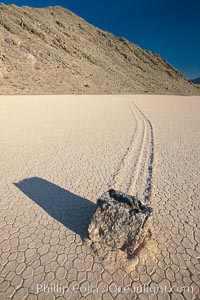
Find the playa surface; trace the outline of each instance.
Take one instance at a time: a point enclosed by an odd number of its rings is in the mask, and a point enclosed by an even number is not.
[[[200,215],[199,204],[200,186],[199,181],[200,171],[200,97],[162,96],[66,96],[0,96],[0,280],[0,300],[13,299],[139,299],[199,299],[200,245]],[[92,248],[87,236],[87,226],[96,207],[96,199],[111,186],[132,194],[136,194],[143,200],[150,198],[150,204],[154,208],[153,233],[152,239],[129,261],[121,251],[102,249],[97,246]]]

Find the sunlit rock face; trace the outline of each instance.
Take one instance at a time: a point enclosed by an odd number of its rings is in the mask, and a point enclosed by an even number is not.
[[[120,249],[124,251],[129,255],[133,255],[136,249],[143,244],[145,240],[151,235],[151,218],[153,210],[150,206],[144,205],[137,197],[124,194],[122,192],[111,189],[103,194],[97,201],[97,208],[95,213],[92,218],[91,222],[88,229],[90,239],[95,243],[100,243],[105,244],[111,247]]]

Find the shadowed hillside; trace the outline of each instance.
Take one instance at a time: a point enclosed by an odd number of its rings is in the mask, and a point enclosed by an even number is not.
[[[131,93],[194,94],[200,93],[200,89],[187,80],[181,73],[176,70],[157,54],[143,49],[123,38],[118,38],[89,24],[81,18],[66,9],[61,7],[33,8],[0,4],[0,93],[8,94],[21,93],[25,94],[64,93],[109,93],[113,94],[118,93],[127,94]]]

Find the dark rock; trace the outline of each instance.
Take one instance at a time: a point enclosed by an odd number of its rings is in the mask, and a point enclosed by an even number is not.
[[[97,204],[97,208],[95,213],[92,218],[91,222],[88,229],[90,239],[95,243],[100,243],[105,244],[113,248],[117,248],[122,250],[128,254],[128,255],[132,255],[139,246],[144,243],[145,239],[151,235],[151,217],[153,209],[148,206],[143,204],[137,197],[133,196],[127,195],[119,191],[115,191],[114,189],[110,189],[110,190],[106,192],[98,199]]]

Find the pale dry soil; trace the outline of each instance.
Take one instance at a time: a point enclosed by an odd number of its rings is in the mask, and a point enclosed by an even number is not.
[[[48,299],[152,299],[161,300],[174,299],[199,299],[200,274],[200,224],[199,220],[200,168],[199,154],[200,144],[200,97],[162,96],[0,96],[0,103],[0,299]],[[153,229],[153,236],[134,257],[128,260],[123,252],[91,244],[87,235],[87,226],[96,207],[96,199],[110,187],[118,188],[131,194],[136,194],[154,208]]]

